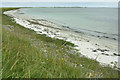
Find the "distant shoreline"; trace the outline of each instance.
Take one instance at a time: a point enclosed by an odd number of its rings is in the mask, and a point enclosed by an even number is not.
[[[115,9],[120,9],[117,7],[0,7],[1,8],[109,8],[112,9],[110,8]]]

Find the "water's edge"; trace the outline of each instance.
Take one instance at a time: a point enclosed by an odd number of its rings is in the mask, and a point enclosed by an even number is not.
[[[84,33],[84,34],[98,37],[103,38],[107,38],[115,40],[118,40],[118,33],[116,34],[112,34],[111,32],[111,34],[100,31],[96,31],[87,29],[79,28],[79,30],[77,29],[73,29],[75,28],[70,27],[70,25],[65,23],[59,22],[53,19],[49,18],[40,17],[40,19],[43,19],[54,22],[56,24],[61,26],[61,28],[68,28],[75,32],[80,33]],[[24,8],[20,10],[20,14],[27,15],[25,16],[30,16],[31,18],[32,14],[31,16],[26,13],[25,14]],[[39,17],[33,16],[37,19],[39,19]],[[25,8],[28,9],[30,8]],[[31,11],[31,8],[30,9]],[[33,7],[33,9],[34,9],[34,8]],[[46,9],[46,8],[45,7],[45,9]],[[53,7],[53,9],[54,9],[54,8]]]

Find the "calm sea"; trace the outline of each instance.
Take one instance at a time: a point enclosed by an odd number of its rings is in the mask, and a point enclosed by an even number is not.
[[[110,36],[114,36],[118,35],[118,9],[116,8],[23,8],[22,10],[25,14],[29,16],[33,16],[37,18],[44,18],[63,25],[68,26],[72,29],[76,30],[77,31],[83,32],[87,32],[91,34],[108,34]]]

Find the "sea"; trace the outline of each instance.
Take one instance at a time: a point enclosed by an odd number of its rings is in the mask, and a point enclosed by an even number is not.
[[[117,39],[118,35],[118,9],[116,8],[106,8],[98,7],[100,8],[95,7],[97,8],[79,7],[49,7],[45,8],[44,6],[43,8],[37,7],[33,7],[35,8],[21,8],[21,10],[25,15],[35,17],[33,18],[40,19],[44,19],[52,21],[58,24],[63,25],[70,28],[71,29],[79,33],[80,32],[81,34],[81,32],[85,34],[91,35],[100,36],[108,38]]]

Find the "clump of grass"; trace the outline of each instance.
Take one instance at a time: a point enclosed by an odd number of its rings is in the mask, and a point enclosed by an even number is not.
[[[18,8],[0,8],[2,9],[2,13],[3,12],[11,10],[20,9]]]
[[[2,49],[2,59],[3,67],[2,76],[4,78],[88,78],[90,73],[91,73],[92,77],[94,78],[98,77],[109,78],[118,78],[118,71],[113,69],[109,67],[102,67],[97,61],[83,57],[85,56],[80,57],[80,54],[75,51],[74,50],[72,46],[76,46],[75,45],[69,42],[67,42],[63,40],[56,39],[48,37],[45,35],[39,35],[35,32],[32,30],[24,28],[24,27],[17,24],[12,20],[10,19],[12,18],[3,14],[3,26],[2,31],[3,29],[2,39],[3,37],[2,44],[3,44]],[[11,25],[12,27],[13,28],[9,28],[13,31],[9,31],[9,30],[3,27],[7,25]]]

